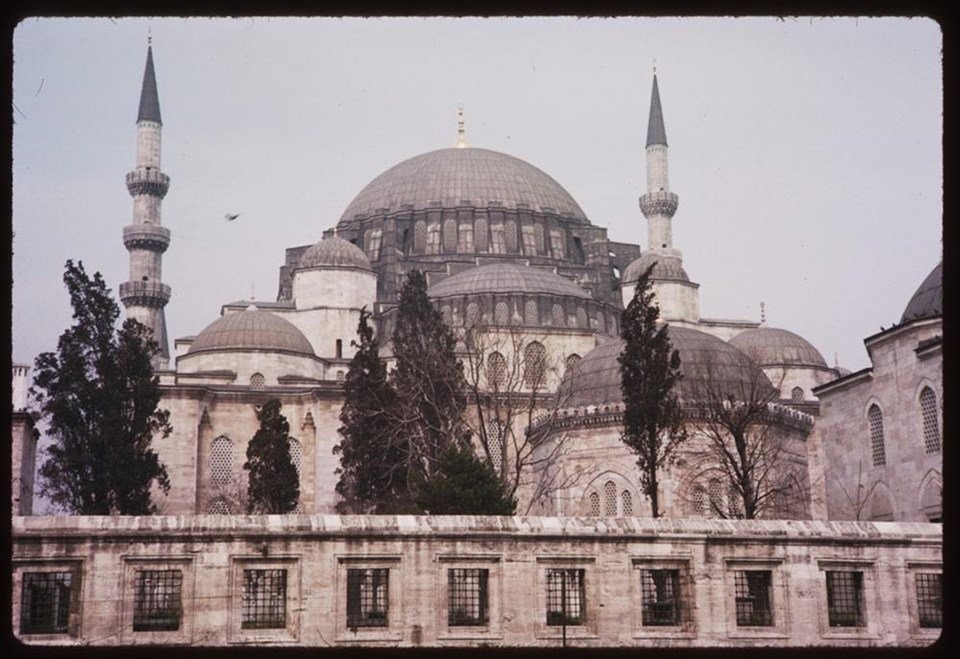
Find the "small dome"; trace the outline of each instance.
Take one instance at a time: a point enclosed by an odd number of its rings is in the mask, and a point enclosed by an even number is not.
[[[761,327],[747,330],[730,339],[729,343],[748,356],[761,366],[803,366],[828,368],[825,360],[812,344],[800,336],[787,330],[767,327]]]
[[[693,400],[708,377],[721,383],[723,389],[734,395],[751,390],[757,385],[772,392],[773,388],[768,379],[754,362],[730,344],[712,335],[693,329],[668,325],[668,333],[673,347],[680,353],[682,378],[678,386],[680,399]],[[560,390],[559,406],[563,408],[622,404],[621,376],[618,358],[623,348],[624,342],[618,338],[607,341],[585,355],[565,378]]]
[[[924,280],[911,298],[902,315],[900,323],[927,318],[942,316],[942,262],[936,266]]]
[[[570,215],[581,223],[586,223],[585,214],[569,193],[556,181],[537,167],[507,154],[480,148],[448,148],[421,154],[399,163],[379,175],[364,187],[343,213],[340,223],[350,222],[358,214],[371,215],[382,209],[398,212],[404,205],[412,210],[424,210],[439,202],[442,207],[458,207],[465,201],[471,206],[485,208],[494,203],[509,209],[517,209],[521,203],[531,210],[542,212],[550,210],[558,214]]]
[[[297,268],[332,267],[354,267],[372,271],[369,259],[359,247],[337,236],[331,236],[321,240],[307,249],[302,255]]]
[[[648,252],[643,254],[628,265],[621,277],[623,284],[635,283],[651,264],[656,263],[651,274],[652,279],[671,280],[690,282],[689,277],[683,268],[681,258]]]
[[[501,262],[468,269],[445,278],[429,287],[428,294],[432,299],[456,296],[466,296],[495,293],[541,294],[591,299],[589,291],[566,279],[552,272],[508,262]]]
[[[244,311],[225,315],[208,325],[196,338],[190,347],[188,355],[204,351],[237,350],[256,350],[274,352],[288,352],[315,356],[311,344],[301,331],[288,321],[275,314],[259,310],[252,306]]]

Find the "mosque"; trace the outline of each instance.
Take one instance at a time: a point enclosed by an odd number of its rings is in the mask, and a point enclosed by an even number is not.
[[[174,338],[171,352],[163,313],[172,291],[162,280],[162,256],[170,245],[170,231],[161,223],[161,204],[171,180],[161,170],[162,123],[152,50],[148,48],[137,122],[136,164],[125,180],[134,205],[134,222],[123,229],[123,242],[130,255],[130,277],[118,289],[128,314],[152,328],[160,346],[161,407],[169,409],[172,435],[153,444],[170,476],[170,493],[157,499],[162,517],[235,520],[243,509],[245,448],[257,429],[256,407],[278,397],[291,427],[291,452],[300,477],[300,514],[335,515],[339,413],[361,309],[372,310],[379,336],[390,339],[401,282],[414,268],[427,274],[428,293],[453,331],[481,402],[469,420],[494,466],[504,474],[517,473],[517,444],[527,446],[517,513],[580,523],[630,524],[623,520],[651,516],[633,456],[620,440],[623,412],[618,364],[620,313],[633,296],[638,277],[650,267],[654,293],[683,366],[679,394],[690,438],[664,475],[660,499],[663,516],[710,525],[739,517],[736,500],[706,450],[707,434],[695,403],[713,387],[742,396],[773,392],[761,424],[764,441],[780,447],[773,477],[784,485],[758,517],[767,520],[939,521],[941,517],[942,301],[940,264],[922,284],[895,326],[864,340],[873,365],[854,374],[828,365],[816,347],[796,333],[755,320],[707,318],[700,316],[699,286],[685,271],[682,252],[672,241],[672,224],[680,199],[669,185],[668,144],[656,73],[653,77],[646,141],[647,185],[638,202],[648,226],[646,246],[611,240],[605,228],[593,224],[568,191],[538,167],[510,155],[469,145],[461,112],[455,145],[408,158],[378,175],[355,196],[335,225],[315,242],[289,248],[279,270],[277,299],[231,301],[196,335]],[[392,627],[374,640],[418,644],[417,637]],[[521,632],[537,639],[554,638],[549,624]],[[390,553],[371,549],[379,569],[397,559]],[[16,449],[33,462],[26,431]],[[680,624],[674,638],[701,638]],[[522,410],[496,403],[503,399],[524,400]],[[878,616],[863,628],[878,634],[883,624]],[[301,628],[284,622],[284,632],[300,638]],[[581,629],[584,639],[597,637],[592,622]],[[454,634],[445,622],[429,634]],[[490,625],[491,638],[503,638],[503,629]],[[870,595],[879,598],[879,579],[873,579]],[[835,643],[830,623],[821,637]],[[595,597],[580,583],[583,600]],[[569,564],[593,564],[581,556]],[[331,632],[347,639],[350,629]],[[389,340],[381,351],[390,360]]]

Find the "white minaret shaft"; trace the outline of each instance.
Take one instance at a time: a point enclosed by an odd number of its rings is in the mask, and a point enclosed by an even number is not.
[[[161,225],[161,202],[169,187],[169,177],[161,172],[161,143],[162,125],[152,52],[152,47],[148,45],[148,49],[137,121],[137,144],[134,170],[126,174],[126,184],[133,201],[133,220],[131,225],[124,227],[123,234],[124,243],[130,255],[130,279],[120,285],[120,296],[129,317],[137,320],[151,329],[160,351],[155,366],[159,368],[166,368],[169,362],[169,351],[164,312],[164,308],[170,297],[170,287],[162,283],[162,256],[170,241],[170,231]]]
[[[673,254],[671,222],[678,205],[678,196],[669,190],[668,171],[668,149],[656,74],[654,73],[646,148],[647,178],[647,193],[640,197],[640,207],[648,223],[648,250]]]

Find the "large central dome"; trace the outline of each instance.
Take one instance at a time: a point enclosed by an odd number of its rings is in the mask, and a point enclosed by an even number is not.
[[[371,215],[383,209],[392,212],[402,210],[422,210],[439,203],[446,208],[468,205],[475,207],[498,205],[511,209],[521,208],[567,216],[586,222],[586,215],[568,192],[545,172],[517,158],[495,151],[477,148],[448,148],[422,154],[399,163],[373,179],[355,198],[343,213],[340,223],[348,222],[358,215]]]

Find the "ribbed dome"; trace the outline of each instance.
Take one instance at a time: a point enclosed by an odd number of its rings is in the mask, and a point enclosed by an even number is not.
[[[912,296],[901,317],[900,323],[926,318],[942,316],[942,261],[932,270]]]
[[[582,298],[587,299],[591,297],[589,292],[571,281],[551,272],[508,262],[502,262],[471,268],[448,277],[429,287],[428,296],[436,299],[454,296],[466,296],[495,293],[542,294]]]
[[[622,274],[622,284],[635,283],[651,264],[655,263],[651,276],[655,279],[674,280],[686,282],[691,281],[683,268],[681,258],[657,254],[647,252],[629,264]]]
[[[730,339],[730,343],[761,366],[783,365],[827,367],[825,360],[812,344],[797,334],[783,329],[762,327],[747,330]]]
[[[680,399],[694,400],[707,378],[722,384],[722,390],[737,396],[757,385],[772,392],[772,385],[756,364],[730,344],[716,337],[694,329],[668,325],[668,332],[673,348],[679,351],[683,378],[678,385]],[[609,340],[585,355],[572,371],[565,376],[561,386],[559,406],[565,408],[617,404],[622,403],[621,376],[618,359],[625,343],[618,338]]]
[[[443,207],[457,207],[464,201],[475,207],[485,207],[496,201],[506,208],[515,209],[518,204],[526,204],[530,210],[543,212],[550,209],[559,214],[567,213],[584,222],[585,214],[568,192],[546,173],[520,159],[494,151],[476,148],[448,148],[422,154],[401,162],[373,179],[353,200],[342,215],[340,223],[352,220],[356,214],[370,215],[383,208],[396,212],[404,205],[410,205],[414,211],[424,209],[439,201]]]
[[[298,264],[298,268],[305,268],[331,266],[336,267],[355,267],[367,270],[372,270],[369,259],[359,247],[337,236],[330,236],[314,244],[303,253]]]
[[[274,352],[290,352],[314,356],[314,352],[309,341],[300,330],[288,321],[275,314],[259,310],[254,307],[241,312],[228,314],[216,320],[205,328],[192,343],[188,355],[203,351],[251,349]]]

